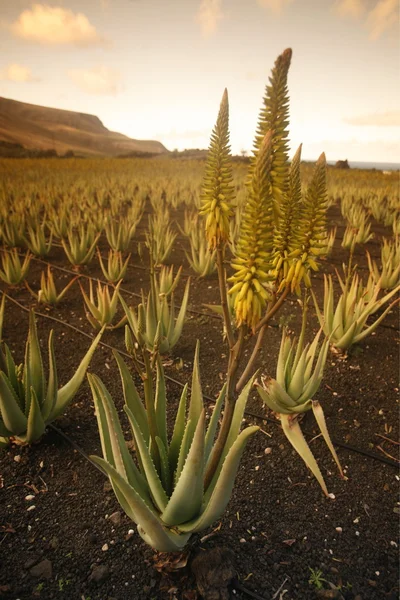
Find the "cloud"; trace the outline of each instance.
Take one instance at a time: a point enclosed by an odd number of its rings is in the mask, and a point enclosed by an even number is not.
[[[103,65],[99,65],[90,69],[73,69],[67,72],[69,77],[81,90],[87,93],[97,95],[115,95],[120,91],[121,87],[120,83],[121,77],[119,71]]]
[[[91,24],[86,16],[82,13],[75,13],[71,10],[44,4],[34,4],[31,9],[27,9],[21,13],[15,22],[11,24],[10,29],[15,36],[37,43],[49,45],[73,45],[83,47],[106,45],[106,39],[97,32],[95,27]]]
[[[358,18],[364,14],[366,9],[365,5],[364,0],[336,0],[334,7],[335,12],[341,16],[341,17],[345,17],[349,16],[354,18]]]
[[[352,117],[345,118],[344,121],[348,124],[355,126],[363,126],[386,127],[400,127],[400,111],[385,111],[387,112],[363,115]]]
[[[293,2],[295,0],[257,0],[258,4],[263,7],[268,8],[273,12],[277,14],[281,13],[284,10],[285,6]]]
[[[218,23],[223,17],[222,6],[222,0],[202,0],[198,11],[196,16],[196,20],[200,25],[202,33],[206,38],[216,32]]]
[[[349,17],[359,20],[363,20],[365,26],[369,32],[369,39],[376,40],[381,37],[383,33],[395,30],[399,23],[399,0],[335,0],[333,9],[340,17]]]
[[[40,80],[39,78],[33,76],[31,70],[27,67],[17,64],[11,64],[4,69],[0,71],[0,80],[4,81],[19,82],[36,82]]]
[[[367,19],[367,26],[369,30],[369,36],[371,40],[376,40],[384,33],[393,29],[399,24],[399,5],[398,0],[379,0],[374,7],[369,13]]]

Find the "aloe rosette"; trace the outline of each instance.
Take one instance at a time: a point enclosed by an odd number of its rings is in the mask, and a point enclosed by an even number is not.
[[[299,415],[312,409],[318,425],[326,443],[329,448],[342,476],[342,470],[327,429],[324,415],[321,405],[314,397],[320,387],[329,347],[329,339],[325,338],[320,348],[318,346],[321,330],[317,334],[311,344],[304,345],[305,319],[299,341],[291,340],[285,330],[282,337],[275,378],[263,382],[263,387],[257,386],[259,394],[264,403],[279,417],[284,432],[289,441],[313,473],[325,494],[328,495],[327,487],[318,465],[302,433],[299,422]]]
[[[45,376],[35,320],[34,312],[31,311],[29,321],[29,332],[26,347],[24,364],[16,365],[8,346],[4,343],[4,351],[0,348],[0,439],[2,443],[7,442],[10,437],[18,443],[29,444],[39,440],[44,433],[47,425],[53,421],[62,414],[77,392],[82,382],[91,359],[100,339],[102,332],[97,335],[73,376],[64,386],[58,389],[58,380],[53,340],[53,331],[50,332],[48,343],[49,357],[49,375],[47,381]]]
[[[239,432],[249,391],[253,383],[253,379],[248,382],[238,399],[228,437],[217,469],[209,486],[204,490],[204,477],[213,446],[217,426],[225,394],[225,385],[219,395],[207,427],[199,374],[199,344],[197,344],[192,377],[191,393],[187,412],[188,389],[186,385],[181,396],[172,435],[168,440],[166,420],[166,395],[165,378],[161,362],[157,359],[157,383],[155,393],[149,389],[149,372],[145,383],[145,403],[142,402],[126,365],[118,353],[114,353],[122,379],[125,401],[124,409],[129,419],[136,451],[137,465],[128,450],[115,407],[110,395],[101,380],[95,375],[88,375],[94,400],[100,435],[103,457],[91,456],[92,460],[108,475],[119,503],[125,512],[137,525],[138,532],[145,542],[157,551],[170,552],[182,550],[192,534],[205,529],[221,516],[229,501],[240,460],[248,439],[259,429],[256,425]]]
[[[121,294],[119,295],[122,306],[125,312],[128,324],[125,329],[126,333],[126,339],[130,340],[132,333],[136,340],[140,340],[140,344],[144,343],[148,350],[154,350],[156,337],[160,336],[160,341],[158,349],[161,354],[165,354],[173,348],[180,338],[185,320],[189,296],[190,283],[190,279],[187,280],[181,305],[177,317],[175,312],[174,293],[160,293],[160,289],[155,279],[152,279],[151,289],[146,299],[142,290],[142,301],[138,306],[136,310],[134,307],[128,307]],[[127,347],[131,346],[131,342],[127,342]]]
[[[318,319],[325,335],[330,336],[331,342],[338,350],[346,351],[353,345],[362,341],[375,330],[397,301],[392,302],[376,320],[368,326],[367,319],[376,312],[400,290],[400,285],[395,288],[382,297],[378,298],[381,289],[379,284],[371,284],[364,289],[362,282],[356,273],[351,282],[347,280],[343,283],[339,277],[342,293],[335,307],[334,300],[333,280],[331,275],[324,275],[324,297],[323,312],[319,307],[314,293],[312,293]]]

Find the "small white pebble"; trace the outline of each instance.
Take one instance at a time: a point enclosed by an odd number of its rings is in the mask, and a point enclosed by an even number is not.
[[[330,493],[329,492],[328,497],[333,500],[335,499],[335,495],[332,493]]]
[[[396,548],[398,547],[398,544],[394,541],[390,541],[390,545]]]
[[[32,526],[30,525],[28,525],[27,529],[29,533],[32,529]]]
[[[39,464],[40,468],[43,468],[44,466],[44,461],[41,461]]]
[[[109,547],[108,548],[108,544],[104,544],[101,549],[103,552],[108,551]]]
[[[128,531],[128,535],[133,535],[134,534],[134,530],[133,529],[129,529]]]
[[[343,530],[342,527],[337,527],[335,528],[336,532],[341,533],[342,533]]]
[[[380,572],[379,571],[375,571],[376,576],[379,576],[380,574]]]
[[[353,521],[354,524],[358,524],[360,520],[360,517],[356,517]]]
[[[259,466],[255,466],[255,471],[258,471],[260,467]]]
[[[272,448],[268,447],[269,448],[265,448],[264,453],[267,455],[271,453],[272,452]]]
[[[240,541],[240,543],[246,543],[246,540],[243,538],[241,538]]]
[[[32,505],[28,507],[27,510],[27,511],[31,511],[35,510],[36,506],[34,505]]]
[[[34,499],[35,497],[34,495],[30,494],[26,496],[25,499],[26,501],[30,501]]]
[[[356,536],[360,536],[360,532],[358,531],[356,531],[355,534]]]
[[[18,463],[21,461],[21,455],[15,455],[14,457],[14,461]]]

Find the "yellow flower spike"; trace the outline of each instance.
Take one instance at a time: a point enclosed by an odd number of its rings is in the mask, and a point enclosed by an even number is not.
[[[260,318],[268,295],[263,284],[271,278],[268,272],[272,267],[273,230],[274,226],[273,213],[273,199],[270,172],[272,161],[272,132],[268,132],[265,136],[259,151],[253,171],[251,186],[249,186],[249,197],[244,209],[238,243],[236,247],[236,255],[232,262],[232,267],[236,272],[229,280],[234,284],[230,290],[230,294],[237,292],[234,305],[238,325],[245,323],[254,330]]]
[[[231,203],[234,197],[234,191],[232,169],[230,162],[229,127],[229,113],[228,94],[225,88],[216,124],[212,133],[205,171],[202,196],[201,214],[207,217],[205,227],[209,249],[213,250],[229,241],[229,220],[233,213]]]

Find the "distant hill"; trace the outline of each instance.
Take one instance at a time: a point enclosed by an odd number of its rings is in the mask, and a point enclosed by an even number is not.
[[[109,131],[96,116],[72,111],[50,108],[34,105],[0,97],[0,142],[7,142],[14,145],[18,144],[28,149],[56,151],[60,156],[71,150],[75,155],[92,156],[116,156],[137,153],[141,155],[148,154],[157,155],[169,152],[159,141],[132,139],[122,134]]]

